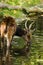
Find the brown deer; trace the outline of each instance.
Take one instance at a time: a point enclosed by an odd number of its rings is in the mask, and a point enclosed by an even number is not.
[[[6,57],[10,56],[9,55],[9,49],[13,36],[15,35],[23,37],[27,43],[27,47],[28,46],[31,40],[31,30],[30,30],[34,22],[32,22],[29,26],[29,28],[27,28],[27,22],[26,20],[25,27],[27,29],[24,30],[18,26],[16,24],[15,19],[9,16],[8,17],[4,17],[0,24],[0,31],[1,43],[1,47],[5,46],[3,45],[4,43],[4,38],[6,38],[7,42],[6,46],[7,44]]]
[[[9,17],[4,17],[0,24],[0,31],[1,43],[1,48],[3,48],[4,44],[4,39],[5,37],[7,41],[7,45],[6,43],[7,46],[6,55],[7,58],[9,54],[9,49],[12,38],[13,34],[15,34],[16,30],[16,25],[15,21],[12,17],[8,16]]]

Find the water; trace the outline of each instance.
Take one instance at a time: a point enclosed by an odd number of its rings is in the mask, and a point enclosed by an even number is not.
[[[32,42],[30,50],[30,56],[28,53],[27,56],[18,56],[14,57],[12,63],[13,61],[13,65],[43,65],[43,31],[42,33],[38,33],[34,34],[32,38]]]
[[[43,65],[43,32],[41,33],[38,32],[32,36],[32,42],[30,50],[30,56],[28,52],[27,56],[16,56],[12,57],[10,64],[11,65]],[[20,42],[19,44],[17,47],[21,47],[22,49],[22,45],[19,45],[23,42],[21,42],[20,41],[20,38],[18,42],[19,42]],[[23,41],[23,40],[22,39],[22,41]]]

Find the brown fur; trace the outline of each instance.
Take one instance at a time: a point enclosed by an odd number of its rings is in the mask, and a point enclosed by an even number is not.
[[[1,47],[3,47],[4,41],[5,36],[7,41],[7,46],[6,57],[8,57],[9,53],[9,49],[10,45],[13,35],[14,33],[15,35],[16,29],[16,25],[15,20],[11,17],[10,16],[3,18],[3,19],[0,24],[0,31],[1,43]]]

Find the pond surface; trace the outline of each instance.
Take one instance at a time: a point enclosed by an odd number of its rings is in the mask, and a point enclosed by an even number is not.
[[[12,58],[11,65],[43,65],[43,32],[41,33],[37,32],[39,33],[34,34],[32,37],[32,42],[31,46],[30,51],[27,55],[28,56],[15,56]],[[20,38],[19,41],[20,43],[22,43],[22,45],[18,44],[20,45],[16,47],[22,47],[24,42],[22,39],[23,43],[21,42],[20,41]],[[30,56],[29,54],[30,52]],[[17,39],[17,41],[18,41],[18,40]]]
[[[43,65],[43,32],[41,33],[37,32],[39,33],[34,34],[32,40],[32,42],[30,50],[30,56],[28,52],[27,56],[18,56],[14,57],[12,61],[12,65]]]

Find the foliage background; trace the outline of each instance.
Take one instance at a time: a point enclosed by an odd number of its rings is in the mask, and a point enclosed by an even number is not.
[[[28,8],[35,5],[42,3],[42,1],[40,0],[0,0],[0,2],[8,4],[15,6],[19,5],[20,6]],[[10,15],[11,16],[15,16],[16,18],[20,17],[24,17],[24,13],[23,15],[22,11],[18,10],[14,10],[6,9],[0,9],[0,14],[2,14],[6,16]]]

